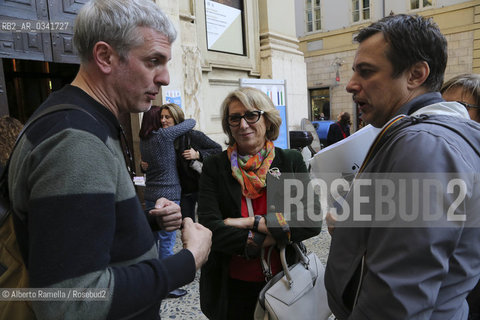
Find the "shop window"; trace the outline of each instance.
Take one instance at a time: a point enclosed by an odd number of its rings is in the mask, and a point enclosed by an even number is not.
[[[371,19],[370,18],[370,0],[352,0],[352,18],[353,22],[357,22],[367,20]]]
[[[321,88],[319,89],[314,89],[310,90],[310,95],[311,117],[311,121],[326,120],[330,119],[330,88]]]
[[[321,15],[320,0],[306,0],[305,9],[306,7],[306,19],[305,17],[306,25],[306,31],[308,32],[317,31],[321,30]]]

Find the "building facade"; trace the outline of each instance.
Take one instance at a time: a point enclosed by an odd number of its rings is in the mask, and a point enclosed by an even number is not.
[[[446,80],[460,73],[480,73],[480,1],[456,0],[299,0],[295,0],[296,12],[296,23],[297,35],[300,41],[300,49],[304,54],[307,67],[307,83],[309,95],[309,118],[316,121],[322,112],[333,120],[342,111],[350,112],[354,117],[354,130],[359,123],[355,106],[352,101],[351,95],[346,92],[345,88],[352,74],[352,65],[357,45],[352,41],[359,29],[390,14],[408,13],[431,17],[439,26],[442,32],[447,37],[449,58],[445,75]]]
[[[169,86],[163,88],[155,104],[162,104],[168,101],[176,101],[180,103],[187,117],[197,119],[197,128],[223,145],[226,138],[221,129],[220,104],[229,92],[240,86],[240,79],[275,79],[284,81],[286,105],[286,118],[289,130],[298,128],[302,118],[308,118],[307,81],[305,60],[296,35],[295,12],[295,3],[290,0],[154,0],[169,15],[176,27],[179,35],[172,48],[172,58],[169,67],[171,81]],[[18,0],[0,1],[0,66],[0,115],[9,114],[24,122],[49,94],[72,80],[76,73],[79,61],[72,42],[73,26],[76,13],[87,0]],[[137,164],[139,163],[138,133],[142,116],[133,114],[120,120],[127,127]],[[47,21],[52,27],[48,30],[40,23]],[[27,26],[28,22],[32,29],[20,30],[20,26]],[[14,31],[8,29],[14,22],[17,26]],[[60,29],[56,22],[63,23],[64,28]]]
[[[289,129],[299,128],[301,119],[308,117],[308,109],[305,61],[296,36],[294,2],[290,0],[181,0],[177,1],[159,0],[159,4],[177,23],[179,38],[173,46],[173,58],[170,66],[171,84],[163,88],[162,92],[180,92],[186,116],[194,118],[198,121],[197,127],[221,144],[226,140],[222,131],[219,110],[221,103],[229,92],[239,87],[239,79],[272,79],[285,80],[288,124]],[[225,18],[234,22],[228,28],[213,45],[209,36],[222,31],[209,30],[216,21],[218,11],[230,7],[239,10],[243,18],[236,30],[228,30],[236,27],[234,18]]]

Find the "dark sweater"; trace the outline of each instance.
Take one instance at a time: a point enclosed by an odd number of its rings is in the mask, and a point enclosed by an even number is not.
[[[83,112],[75,110],[57,112],[41,119],[30,128],[13,154],[9,172],[10,197],[16,212],[27,217],[25,222],[16,221],[17,236],[22,252],[26,256],[31,287],[96,288],[108,288],[109,295],[107,301],[58,301],[34,302],[33,306],[38,318],[118,319],[129,316],[133,319],[158,319],[160,301],[168,292],[193,280],[195,275],[195,266],[193,256],[190,251],[184,250],[164,261],[158,260],[153,238],[126,167],[119,140],[120,124],[112,113],[77,87],[67,86],[61,90],[52,93],[39,109],[61,103],[75,104],[86,109],[95,119]]]

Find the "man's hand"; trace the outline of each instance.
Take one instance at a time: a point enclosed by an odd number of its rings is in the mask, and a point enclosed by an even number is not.
[[[336,218],[329,212],[328,212],[325,218],[328,227],[328,231],[330,235],[331,236],[332,236],[334,231],[335,227]]]
[[[187,150],[186,150],[182,153],[183,157],[187,160],[193,160],[200,159],[200,156],[198,151],[196,151],[192,148],[191,148]]]
[[[192,222],[192,219],[187,217],[183,220],[182,229],[182,234],[181,239],[183,243],[183,248],[187,249],[191,251],[193,255],[195,260],[196,270],[200,269],[201,266],[207,261],[209,253],[211,248],[212,242],[212,232],[201,224]]]
[[[175,203],[165,198],[161,198],[156,201],[155,208],[149,211],[149,214],[155,216],[158,224],[162,230],[169,231],[174,231],[180,228],[182,221],[182,217],[181,213],[180,206]]]

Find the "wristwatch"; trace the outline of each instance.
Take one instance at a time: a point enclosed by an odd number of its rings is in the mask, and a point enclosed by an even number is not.
[[[252,259],[258,257],[261,251],[262,245],[266,237],[266,235],[260,232],[255,232],[249,231],[248,233],[247,242],[245,248],[245,257],[248,259]]]

